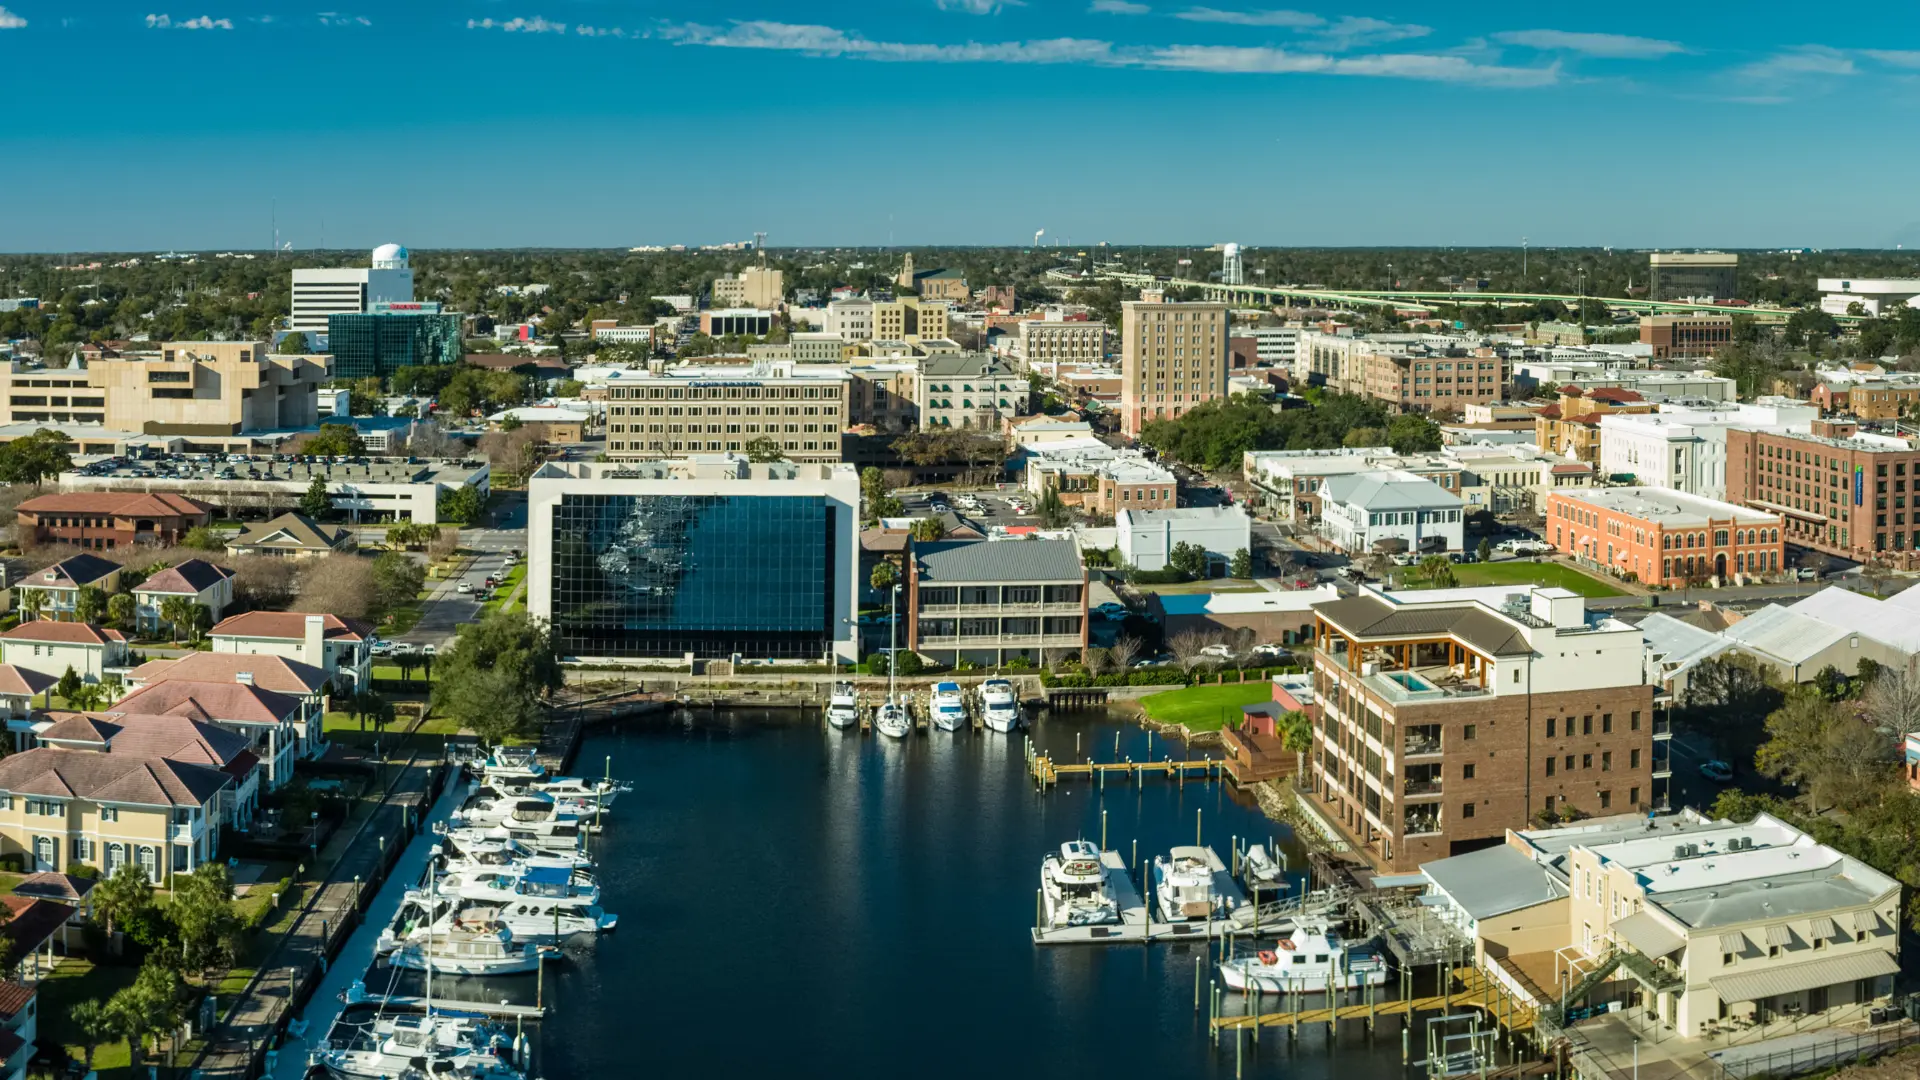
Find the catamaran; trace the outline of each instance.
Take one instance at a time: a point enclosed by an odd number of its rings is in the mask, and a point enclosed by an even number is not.
[[[1062,844],[1060,850],[1045,857],[1041,869],[1041,883],[1046,929],[1118,923],[1120,915],[1117,899],[1109,882],[1097,847],[1089,841],[1075,840]]]
[[[833,686],[826,714],[829,723],[836,728],[845,728],[853,726],[858,723],[858,695],[853,682],[838,682]]]
[[[949,680],[935,683],[930,700],[930,719],[934,726],[946,731],[956,731],[964,727],[967,721],[964,697],[959,685]]]
[[[1018,697],[1009,680],[998,678],[985,680],[980,689],[983,721],[988,728],[996,732],[1007,733],[1018,727],[1022,720],[1022,712]]]
[[[1388,963],[1379,953],[1363,944],[1348,944],[1324,920],[1304,920],[1296,924],[1271,950],[1263,950],[1256,955],[1228,960],[1219,965],[1223,982],[1232,990],[1243,992],[1251,988],[1262,993],[1307,993],[1385,985],[1388,974]]]

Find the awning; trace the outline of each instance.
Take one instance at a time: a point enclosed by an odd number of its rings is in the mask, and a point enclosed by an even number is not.
[[[1873,950],[1796,964],[1771,967],[1746,973],[1713,977],[1708,980],[1713,990],[1723,1002],[1747,1002],[1865,979],[1895,974],[1899,969],[1898,961],[1888,952]]]
[[[1789,929],[1783,924],[1777,924],[1766,927],[1765,940],[1769,946],[1787,946],[1792,944],[1792,935]]]
[[[1872,933],[1877,933],[1880,926],[1880,920],[1877,912],[1872,910],[1863,910],[1852,913],[1851,917],[1853,929],[1857,932]]]
[[[1739,932],[1722,933],[1719,940],[1720,948],[1723,953],[1741,954],[1745,951],[1747,943],[1745,936]]]
[[[1824,916],[1819,916],[1812,919],[1810,923],[1810,933],[1814,940],[1831,940],[1838,936],[1836,924],[1832,918]]]
[[[1672,954],[1684,944],[1684,938],[1663,924],[1649,911],[1643,910],[1613,923],[1612,930],[1615,936],[1651,960]]]

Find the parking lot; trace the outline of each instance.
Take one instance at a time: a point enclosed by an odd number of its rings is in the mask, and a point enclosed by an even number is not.
[[[966,519],[990,526],[1038,525],[1038,518],[1031,513],[1036,498],[1023,489],[1002,491],[986,489],[973,491],[901,491],[896,494],[908,516],[919,516],[938,511],[941,506]]]

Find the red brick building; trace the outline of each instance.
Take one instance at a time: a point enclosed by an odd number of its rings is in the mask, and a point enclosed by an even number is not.
[[[30,533],[41,543],[56,542],[94,549],[114,549],[139,543],[174,544],[191,528],[211,522],[211,507],[183,495],[160,493],[82,492],[44,495],[22,502],[17,509],[17,527],[23,536]]]
[[[1562,489],[1549,494],[1544,534],[1550,543],[1584,563],[1651,585],[1677,588],[1702,579],[1752,580],[1781,572],[1784,562],[1781,515],[1656,487]]]
[[[1782,515],[1787,542],[1855,560],[1920,569],[1920,450],[1899,439],[1857,436],[1857,426],[1847,421],[1816,422],[1813,434],[1802,435],[1733,429],[1727,431],[1726,493],[1728,500]]]

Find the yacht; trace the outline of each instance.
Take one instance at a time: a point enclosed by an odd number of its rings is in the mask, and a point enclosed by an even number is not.
[[[609,809],[619,794],[630,790],[630,786],[609,779],[593,780],[567,776],[553,776],[538,762],[535,751],[528,749],[499,747],[477,766],[482,784],[509,794],[539,792],[589,808]]]
[[[448,934],[457,923],[498,923],[511,932],[513,941],[552,945],[575,935],[609,932],[617,927],[618,918],[595,905],[583,905],[562,899],[525,897],[508,902],[478,901],[415,889],[406,891],[393,924],[381,932],[376,941],[376,953],[387,954],[410,942],[425,941]]]
[[[1249,887],[1256,887],[1263,891],[1285,889],[1285,867],[1275,860],[1262,844],[1252,844],[1242,856],[1242,875]]]
[[[1324,920],[1303,920],[1277,941],[1275,948],[1219,964],[1222,980],[1233,991],[1244,992],[1250,988],[1259,993],[1305,993],[1355,989],[1386,984],[1389,970],[1385,959],[1371,948],[1347,943]]]
[[[445,840],[464,843],[508,843],[520,846],[540,855],[584,858],[584,834],[578,826],[541,831],[507,824],[489,826],[461,825],[456,822],[441,822],[435,824],[435,831]]]
[[[837,682],[833,686],[826,714],[829,723],[836,728],[846,728],[856,725],[858,721],[858,696],[853,682]]]
[[[911,732],[911,723],[906,707],[890,699],[878,708],[875,715],[874,726],[880,733],[893,738],[904,738]]]
[[[1121,919],[1117,899],[1110,884],[1097,847],[1089,841],[1075,840],[1062,844],[1060,850],[1045,857],[1041,868],[1041,883],[1044,905],[1045,929],[1118,923]]]
[[[1022,712],[1018,696],[1009,680],[994,677],[981,684],[980,694],[984,724],[991,730],[1003,733],[1010,732],[1021,724]]]
[[[471,1018],[428,1014],[380,1015],[360,1023],[349,1023],[344,1014],[324,1045],[313,1052],[312,1061],[338,1080],[378,1080],[400,1076],[403,1071],[423,1063],[433,1075],[444,1075],[469,1064],[480,1071],[466,1075],[503,1080],[520,1080],[521,1074],[501,1059],[513,1049],[510,1035],[503,1030]]]
[[[388,957],[392,967],[446,975],[484,976],[534,972],[544,959],[550,959],[559,953],[557,946],[515,940],[512,931],[503,923],[461,918],[424,940],[409,940],[397,946]]]
[[[942,730],[955,731],[965,727],[967,720],[964,697],[958,684],[948,681],[935,683],[931,696],[930,715],[932,724]]]
[[[439,857],[443,869],[452,872],[462,869],[474,870],[518,866],[546,866],[591,870],[595,865],[592,859],[576,849],[563,853],[546,853],[510,837],[456,836],[444,834],[432,853]]]
[[[533,897],[566,901],[585,907],[598,903],[601,894],[591,871],[575,868],[510,866],[451,872],[440,878],[438,887],[442,893],[470,900],[506,903]]]
[[[1212,853],[1205,847],[1183,846],[1172,848],[1170,854],[1155,857],[1153,865],[1157,914],[1165,922],[1182,922],[1192,919],[1207,920],[1226,913],[1226,899],[1215,892],[1213,885]]]
[[[510,794],[491,787],[484,787],[472,795],[452,817],[462,825],[506,825],[513,829],[539,833],[549,833],[561,830],[580,831],[583,816],[592,812],[571,801],[562,801],[544,793],[530,792]]]

